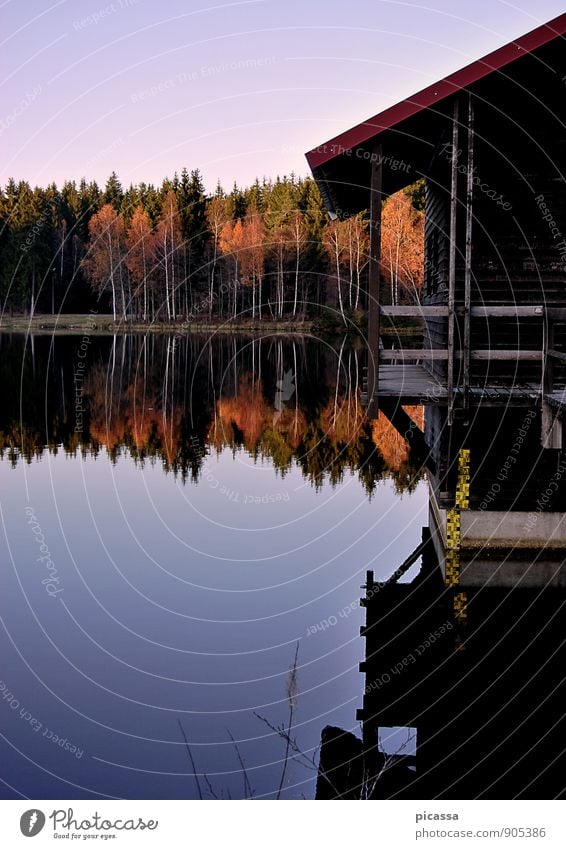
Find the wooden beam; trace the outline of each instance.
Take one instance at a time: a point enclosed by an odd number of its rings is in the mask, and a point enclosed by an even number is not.
[[[467,152],[466,208],[465,262],[464,283],[463,347],[463,406],[466,410],[469,405],[470,367],[470,319],[471,297],[471,266],[472,244],[473,200],[474,143],[474,112],[471,92],[468,92]]]
[[[521,361],[543,361],[543,353],[541,350],[491,349],[483,350],[479,349],[471,351],[471,359],[475,360],[510,361],[520,360]]]
[[[452,124],[452,149],[451,172],[450,209],[449,281],[448,294],[448,333],[447,346],[448,350],[447,379],[448,411],[447,420],[449,425],[453,424],[454,406],[454,361],[455,310],[456,245],[457,207],[457,179],[458,175],[457,166],[458,136],[459,102],[457,97],[454,102]]]
[[[470,306],[470,317],[499,317],[506,318],[525,317],[542,318],[545,314],[545,308],[541,305],[517,305],[513,306],[491,305],[484,305],[480,306]],[[403,305],[399,306],[381,305],[380,312],[382,316],[423,317],[447,317],[449,307],[440,305],[431,306],[427,305]],[[563,314],[563,318],[566,322],[566,310],[547,308],[546,313],[552,317],[551,313],[556,312]],[[464,315],[464,308],[455,307],[455,315]]]
[[[551,358],[556,359],[562,362],[566,362],[566,353],[550,348],[547,352],[547,356]]]
[[[543,317],[546,309],[541,305],[528,306],[518,305],[510,306],[486,305],[480,306],[471,306],[470,313],[472,317]],[[564,311],[566,318],[566,309]]]
[[[562,413],[566,412],[566,390],[555,390],[554,393],[544,395],[543,398],[544,401],[558,410]]]
[[[385,404],[382,402],[381,406],[384,414],[395,428],[401,437],[410,445],[412,454],[418,462],[434,474],[436,470],[436,464],[432,456],[430,447],[426,442],[424,434],[400,404],[390,402]],[[417,559],[425,545],[422,541],[415,551],[400,568],[405,571]]]
[[[504,318],[527,317],[540,318],[544,317],[545,313],[552,317],[552,313],[557,312],[566,322],[566,310],[545,308],[541,305],[515,305],[511,306],[495,305],[483,305],[479,306],[470,306],[470,316],[479,318],[500,317]],[[402,305],[398,306],[380,305],[381,316],[422,317],[448,317],[448,307],[440,305]],[[455,307],[455,315],[464,315],[464,307]]]
[[[396,583],[426,551],[430,546],[430,537],[424,538],[415,549],[397,569],[388,577],[379,583],[379,585],[375,584],[373,576],[373,571],[367,573],[368,577],[371,573],[371,582],[367,579],[365,587],[369,592],[369,599],[367,596],[360,599],[360,607],[367,607],[369,602],[377,595],[373,587],[378,586],[380,592],[385,588]]]
[[[429,317],[446,317],[448,314],[448,308],[445,306],[406,305],[397,306],[384,305],[380,307],[380,312],[382,316],[418,317],[420,318]]]
[[[372,154],[370,194],[370,236],[369,261],[368,307],[368,415],[371,420],[377,416],[379,384],[379,354],[380,326],[379,292],[380,284],[381,240],[382,177],[382,146],[378,144],[373,148]]]
[[[543,361],[543,355],[541,350],[493,349],[477,349],[469,351],[469,355],[472,360],[485,361]],[[380,354],[381,361],[391,361],[396,359],[413,360],[417,359],[440,360],[449,360],[449,352],[445,349],[429,348],[425,349],[381,349]],[[559,352],[549,352],[550,357],[555,353],[558,358],[566,360],[566,354]],[[465,354],[460,351],[455,351],[454,360],[461,359]]]
[[[436,349],[428,348],[426,349],[384,349],[380,351],[380,357],[382,361],[389,361],[397,359],[414,359],[441,360],[447,361],[449,355],[447,349]]]

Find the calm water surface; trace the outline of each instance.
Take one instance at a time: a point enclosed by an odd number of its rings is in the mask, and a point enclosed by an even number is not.
[[[363,691],[360,591],[368,567],[380,578],[388,576],[417,543],[427,518],[427,493],[403,446],[383,421],[371,428],[358,401],[364,355],[352,344],[334,346],[310,340],[178,339],[156,336],[26,338],[16,335],[0,337],[4,401],[0,418],[2,542],[1,640],[1,795],[5,798],[198,798],[191,754],[205,795],[241,797],[248,791],[239,758],[243,760],[254,797],[274,797],[281,779],[285,744],[260,717],[275,726],[287,721],[289,672],[298,645],[298,675],[293,737],[308,758],[315,756],[323,726],[331,724],[359,732],[355,719]],[[290,761],[282,796],[313,798],[316,774],[301,759]]]

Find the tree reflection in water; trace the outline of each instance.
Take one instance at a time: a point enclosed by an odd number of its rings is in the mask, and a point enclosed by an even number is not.
[[[104,337],[4,337],[0,367],[5,396],[0,415],[0,453],[15,465],[20,459],[28,462],[46,452],[97,455],[104,450],[114,462],[125,452],[138,463],[161,463],[165,473],[198,481],[208,452],[243,451],[255,461],[268,459],[282,477],[295,465],[315,488],[341,482],[346,474],[356,474],[370,497],[379,479],[392,478],[398,492],[413,491],[422,475],[421,467],[411,460],[408,445],[383,415],[369,423],[359,400],[365,353],[355,339],[334,347],[318,340],[304,337],[248,339],[217,335],[211,339],[192,336],[138,335]],[[417,424],[422,427],[423,408],[406,408]]]

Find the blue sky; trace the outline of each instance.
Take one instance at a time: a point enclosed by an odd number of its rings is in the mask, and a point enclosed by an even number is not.
[[[183,167],[200,168],[209,191],[219,179],[226,186],[250,183],[257,176],[308,172],[303,152],[474,59],[563,12],[560,0],[504,2],[497,0],[429,0],[429,4],[388,0],[351,0],[341,3],[316,0],[249,0],[229,2],[186,0],[6,0],[0,3],[0,109],[1,183],[11,176],[40,184],[84,177],[102,182],[115,169],[123,182],[158,181]]]

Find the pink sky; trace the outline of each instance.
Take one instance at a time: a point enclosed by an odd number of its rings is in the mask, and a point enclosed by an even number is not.
[[[0,180],[3,184],[11,176],[40,184],[84,177],[102,182],[115,169],[123,183],[159,180],[184,168],[200,168],[209,191],[219,179],[227,188],[235,181],[246,185],[258,177],[289,173],[307,174],[304,151],[564,11],[560,0],[520,0],[513,4],[499,0],[478,0],[474,3],[450,0],[430,0],[433,5],[387,0],[350,0],[346,3],[297,0],[246,0],[228,3],[184,0],[8,0],[0,6],[1,33]]]

